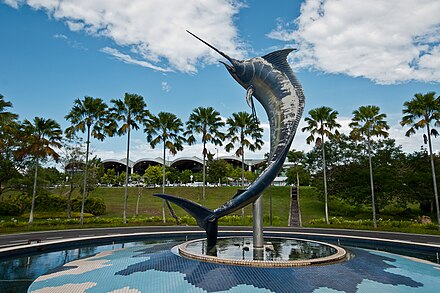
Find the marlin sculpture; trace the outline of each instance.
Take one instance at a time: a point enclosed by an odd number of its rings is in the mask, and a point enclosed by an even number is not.
[[[286,49],[275,51],[264,56],[243,60],[238,60],[230,57],[187,30],[187,32],[226,58],[231,64],[220,61],[236,81],[246,89],[246,99],[255,116],[255,110],[253,100],[253,96],[260,102],[267,114],[270,125],[270,158],[267,167],[255,181],[244,191],[239,191],[227,202],[215,210],[209,209],[189,200],[165,194],[153,194],[156,196],[172,202],[185,210],[196,219],[198,225],[206,231],[208,248],[216,246],[218,231],[218,219],[248,205],[256,200],[275,178],[282,167],[292,142],[304,109],[305,99],[302,88],[287,61],[287,56],[295,49]]]

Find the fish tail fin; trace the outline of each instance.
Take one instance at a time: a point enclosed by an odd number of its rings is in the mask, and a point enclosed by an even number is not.
[[[207,237],[207,246],[211,247],[215,246],[217,238],[218,230],[218,218],[214,215],[213,211],[196,203],[189,200],[166,194],[154,194],[154,196],[164,199],[173,203],[181,207],[196,219],[197,223],[200,227],[206,231]]]

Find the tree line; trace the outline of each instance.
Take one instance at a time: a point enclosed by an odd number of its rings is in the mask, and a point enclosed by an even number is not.
[[[386,114],[380,112],[380,107],[373,105],[362,106],[353,111],[352,122],[348,125],[351,129],[349,135],[341,134],[338,129],[342,126],[337,122],[338,112],[329,107],[321,107],[310,110],[305,120],[308,125],[301,130],[310,133],[306,140],[307,144],[315,143],[314,148],[306,154],[302,152],[293,151],[289,152],[289,159],[299,165],[288,171],[291,183],[295,181],[292,177],[296,174],[302,174],[304,181],[311,177],[311,184],[322,190],[324,194],[325,220],[329,224],[328,195],[330,194],[354,205],[371,204],[374,227],[377,227],[376,211],[388,204],[397,202],[401,206],[405,206],[409,203],[418,203],[422,212],[429,213],[435,210],[440,231],[440,215],[435,162],[439,159],[432,151],[432,137],[437,137],[439,133],[434,127],[440,126],[440,97],[436,96],[435,92],[429,92],[425,94],[418,93],[410,100],[403,103],[401,126],[408,128],[405,135],[409,137],[420,130],[424,131],[423,138],[424,143],[428,145],[428,150],[423,149],[407,155],[401,150],[401,146],[396,146],[395,140],[388,138],[390,128],[386,120]]]
[[[89,168],[97,169],[96,158],[89,159],[91,139],[103,140],[108,137],[125,135],[127,139],[126,164],[128,174],[131,130],[142,130],[151,147],[162,146],[164,162],[167,149],[172,154],[182,151],[185,144],[191,145],[199,141],[202,145],[203,166],[202,173],[203,188],[202,197],[204,203],[205,195],[207,158],[214,156],[207,148],[208,142],[221,147],[227,141],[225,147],[227,151],[235,150],[235,154],[242,158],[242,186],[245,178],[244,164],[245,150],[255,151],[262,148],[262,130],[256,117],[246,112],[234,113],[223,123],[220,113],[211,107],[194,108],[185,124],[174,113],[162,112],[154,115],[149,112],[144,98],[139,95],[126,93],[123,99],[112,99],[109,105],[100,98],[86,97],[75,100],[73,106],[65,118],[71,125],[63,131],[56,121],[40,117],[20,122],[17,114],[7,111],[13,106],[0,95],[0,156],[1,162],[0,193],[8,187],[6,183],[13,173],[34,170],[34,179],[32,191],[32,202],[29,223],[33,220],[34,203],[37,191],[38,166],[49,159],[60,160],[60,149],[65,151],[66,165],[70,165],[70,171],[75,168],[83,172],[81,222],[83,222],[84,203],[89,189]],[[308,125],[300,130],[310,133],[305,142],[315,145],[309,153],[289,152],[289,160],[299,164],[288,172],[290,182],[294,183],[293,174],[297,173],[306,181],[322,190],[324,194],[325,218],[328,224],[328,195],[334,196],[354,205],[371,204],[374,227],[377,227],[376,211],[392,201],[404,206],[409,203],[419,203],[422,212],[435,211],[440,224],[435,162],[439,158],[432,152],[432,137],[439,135],[435,127],[440,125],[440,99],[433,91],[425,94],[418,93],[403,105],[401,125],[408,128],[405,136],[411,136],[419,130],[425,131],[423,138],[429,149],[406,154],[388,136],[389,127],[386,121],[386,114],[380,112],[380,108],[373,105],[361,106],[353,112],[350,135],[341,134],[338,129],[342,126],[337,122],[338,112],[329,107],[320,107],[310,110],[305,120]],[[128,176],[124,177],[124,224],[126,221],[126,207]],[[162,168],[162,185],[165,189],[166,168]],[[79,134],[83,134],[85,141],[85,153],[81,146]],[[85,157],[84,162],[78,162],[81,152]],[[165,211],[165,201],[163,207],[163,218]],[[226,126],[228,131],[221,132]]]
[[[245,148],[251,151],[260,150],[263,144],[262,137],[263,131],[254,115],[244,112],[233,113],[224,123],[221,118],[220,113],[211,107],[198,107],[193,109],[185,125],[174,113],[162,112],[155,115],[148,110],[144,97],[136,94],[126,93],[122,99],[112,99],[109,106],[103,99],[88,96],[74,100],[73,106],[64,118],[71,124],[63,131],[59,123],[50,118],[36,117],[32,120],[18,121],[18,115],[8,110],[14,106],[0,94],[0,159],[2,166],[0,173],[0,195],[6,189],[12,186],[7,184],[15,173],[34,171],[29,224],[32,224],[38,187],[38,171],[41,164],[51,159],[60,161],[60,152],[64,149],[66,171],[73,178],[75,172],[82,171],[83,177],[80,221],[83,225],[85,200],[89,191],[89,173],[91,167],[96,169],[96,158],[90,160],[90,151],[91,139],[103,140],[113,136],[127,136],[126,160],[126,174],[129,173],[130,144],[131,132],[135,130],[143,130],[146,140],[152,148],[162,144],[164,163],[167,149],[172,155],[183,150],[184,144],[192,145],[200,141],[202,145],[203,167],[203,202],[205,201],[206,171],[206,158],[213,155],[207,148],[208,142],[221,147],[227,139],[226,151],[235,150],[235,154],[242,158],[242,181],[243,185],[245,174],[244,170]],[[123,220],[126,224],[127,195],[129,176],[125,176],[125,180]],[[162,168],[163,191],[165,187],[166,168]],[[85,153],[81,147],[81,133],[85,140]],[[165,220],[165,200],[162,208],[164,222]],[[81,151],[85,158],[81,162]],[[226,127],[226,132],[221,131]]]

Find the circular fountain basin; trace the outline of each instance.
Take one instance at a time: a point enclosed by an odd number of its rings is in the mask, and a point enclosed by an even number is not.
[[[304,266],[328,264],[342,261],[347,259],[347,252],[342,248],[338,246],[326,243],[292,238],[264,238],[265,247],[259,248],[253,248],[253,237],[225,237],[223,238],[218,238],[216,247],[208,249],[206,239],[198,239],[186,242],[177,247],[178,253],[182,256],[193,259],[203,261],[224,264],[248,266],[261,267],[299,267]]]

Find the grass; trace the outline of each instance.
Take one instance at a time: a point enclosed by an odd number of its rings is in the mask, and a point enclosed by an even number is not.
[[[88,196],[102,198],[106,205],[106,214],[99,217],[92,217],[88,215],[83,226],[79,225],[77,212],[71,215],[77,220],[67,220],[64,212],[51,213],[36,212],[33,226],[27,225],[28,214],[11,220],[11,217],[0,217],[1,233],[7,233],[57,229],[103,227],[110,227],[123,226],[122,216],[124,201],[124,187],[99,187]],[[330,226],[324,223],[324,204],[320,194],[312,187],[300,187],[300,202],[303,226],[308,227],[341,228],[373,230],[370,207],[355,208],[334,199],[329,201],[329,209],[332,220]],[[153,196],[154,193],[162,193],[162,188],[147,188],[139,189],[131,186],[128,190],[127,209],[128,226],[147,225],[162,225],[162,199]],[[272,195],[273,226],[287,226],[290,206],[290,187],[281,187],[273,186],[266,189],[263,195],[264,225],[269,227],[270,203],[270,198]],[[378,230],[430,234],[440,234],[435,225],[423,225],[396,217],[399,212],[393,207],[389,207],[377,215],[384,221],[380,221]],[[230,199],[237,192],[237,187],[206,187],[206,207],[213,209],[219,207]],[[167,187],[165,193],[185,198],[202,204],[202,187]],[[231,215],[221,219],[218,225],[241,225],[241,209]],[[175,212],[184,224],[195,225],[195,221],[182,209],[173,204]],[[252,204],[245,208],[245,220],[244,225],[252,225]],[[167,221],[166,225],[171,225],[175,223],[166,208]],[[139,205],[139,215],[135,216],[137,199],[140,189],[141,193]],[[417,218],[417,214],[412,214],[413,218]],[[54,192],[63,193],[62,189]],[[74,195],[78,196],[78,190]]]
[[[94,191],[90,196],[102,198],[106,204],[107,210],[104,217],[122,217],[124,194],[124,188],[100,188]],[[162,217],[162,199],[153,196],[153,194],[162,192],[162,188],[143,188],[138,210],[140,215],[157,216]],[[229,200],[237,191],[237,187],[224,187],[220,188],[214,187],[206,187],[206,207],[214,209],[220,206]],[[273,207],[274,215],[278,216],[287,223],[289,208],[288,202],[289,200],[289,188],[283,187],[272,187]],[[166,189],[166,193],[188,199],[196,202],[202,205],[202,189],[199,187],[170,187]],[[127,203],[127,214],[129,217],[135,215],[138,192],[138,188],[129,188]],[[270,193],[270,188],[263,193],[265,215],[269,217]],[[179,217],[187,215],[186,211],[173,204],[174,210]],[[245,208],[245,215],[252,215],[252,206],[250,205]],[[234,213],[236,215],[241,215],[241,210]],[[167,217],[169,215],[167,210]]]

